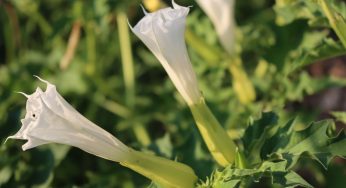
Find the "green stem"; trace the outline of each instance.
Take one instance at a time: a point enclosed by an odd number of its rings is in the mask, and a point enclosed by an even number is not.
[[[152,180],[162,186],[168,188],[193,188],[196,181],[197,177],[192,169],[188,166],[184,164],[170,160],[160,157],[152,155],[142,152],[131,150],[129,157],[126,161],[121,162],[120,164],[133,170]]]
[[[206,43],[197,36],[188,28],[186,28],[185,35],[186,42],[204,59],[209,63],[213,65],[216,65],[221,59],[223,55],[223,54],[219,52],[220,51],[211,46]]]
[[[252,102],[256,99],[256,93],[253,85],[244,69],[240,58],[232,58],[232,60],[229,64],[229,69],[231,74],[233,78],[233,86],[234,90],[236,93],[239,100],[242,104],[248,104]]]
[[[94,99],[93,101],[95,102],[103,108],[114,114],[119,116],[123,118],[127,118],[130,117],[131,113],[130,109],[114,101],[108,100],[107,101],[106,97],[100,94],[95,94]]]
[[[134,67],[133,63],[132,52],[128,27],[126,14],[122,11],[121,10],[117,11],[117,18],[119,37],[121,55],[123,72],[124,79],[125,85],[126,99],[126,103],[129,107],[133,108],[135,104],[135,84]]]
[[[226,132],[212,113],[208,107],[205,103],[203,98],[200,103],[189,106],[191,110],[195,120],[198,128],[208,148],[215,160],[222,166],[226,166],[234,162],[236,145],[228,136]]]
[[[86,70],[87,74],[92,75],[94,75],[96,71],[96,49],[95,47],[96,43],[94,27],[94,22],[91,21],[86,23],[86,37],[87,53],[88,65],[86,66]]]
[[[132,127],[135,135],[138,141],[144,146],[149,146],[151,142],[149,135],[146,129],[143,125],[144,124],[138,123],[134,123],[134,125]]]
[[[254,87],[249,78],[242,65],[241,58],[235,58],[229,55],[221,53],[216,49],[210,46],[198,37],[187,27],[185,34],[186,42],[204,59],[211,64],[215,65],[221,61],[223,57],[231,58],[230,67],[230,71],[232,75],[234,81],[233,82],[234,89],[239,99],[242,104],[247,104],[255,100],[256,94]]]
[[[135,101],[136,97],[135,86],[135,78],[133,61],[131,45],[130,37],[126,14],[124,11],[119,9],[117,12],[117,19],[119,35],[120,48],[121,52],[122,64],[125,88],[126,103],[129,108],[133,111],[135,110]],[[134,133],[137,139],[142,145],[146,146],[150,144],[150,138],[148,133],[146,129],[140,124],[138,123],[133,126]]]
[[[246,159],[243,153],[244,152],[241,152],[237,147],[236,149],[236,155],[235,162],[235,166],[240,169],[246,169],[248,166]]]
[[[325,0],[320,0],[318,1],[326,17],[328,18],[330,25],[333,29],[341,41],[344,47],[346,48],[346,23],[343,17],[333,9],[329,3]]]
[[[38,12],[34,12],[32,15],[33,19],[36,20],[36,21],[42,30],[45,35],[48,36],[53,32],[53,30],[48,21]]]

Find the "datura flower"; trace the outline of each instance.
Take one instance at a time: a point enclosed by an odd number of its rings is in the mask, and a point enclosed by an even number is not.
[[[21,120],[22,124],[21,129],[14,135],[7,138],[10,139],[23,139],[28,141],[21,148],[25,150],[49,143],[57,143],[69,145],[79,148],[87,152],[105,159],[117,162],[151,179],[161,185],[167,187],[192,187],[197,178],[192,169],[184,164],[134,150],[128,147],[112,135],[87,119],[78,112],[67,102],[63,98],[57,91],[55,86],[46,81],[38,78],[47,84],[47,88],[44,92],[38,87],[34,93],[30,95],[22,93],[28,98],[26,104],[26,113],[25,118]]]
[[[217,162],[222,166],[226,166],[234,161],[235,149],[235,145],[206,105],[197,85],[197,80],[190,61],[187,51],[184,38],[185,26],[185,21],[189,11],[189,7],[183,7],[176,4],[172,0],[173,8],[164,8],[152,13],[145,13],[145,17],[140,20],[132,30],[144,43],[153,53],[161,63],[176,87],[187,103],[191,110],[199,130],[209,150]]]
[[[234,7],[235,1],[233,0],[197,0],[197,2],[211,20],[215,28],[218,35],[220,41],[222,45],[229,54],[234,54],[235,50],[235,29],[236,25],[234,17]]]
[[[166,71],[175,86],[184,99],[189,105],[197,103],[201,100],[201,94],[198,87],[196,76],[193,70],[187,51],[184,38],[186,16],[187,16],[190,8],[177,5],[172,0],[173,8],[164,8],[152,13],[147,13],[144,9],[145,16],[132,28],[131,26],[132,31],[139,37],[158,59]]]

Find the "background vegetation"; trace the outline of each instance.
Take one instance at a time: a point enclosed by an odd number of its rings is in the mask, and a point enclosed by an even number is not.
[[[56,85],[59,92],[83,115],[111,133],[128,145],[140,150],[150,150],[161,156],[181,161],[191,166],[203,181],[211,174],[216,167],[202,140],[189,110],[158,61],[141,42],[130,32],[134,69],[130,61],[120,54],[125,42],[120,43],[119,31],[124,28],[119,25],[119,21],[125,14],[133,26],[143,15],[140,6],[141,0],[122,1],[112,0],[85,1],[79,0],[70,1],[62,0],[0,0],[0,187],[145,187],[151,184],[149,180],[115,163],[95,157],[75,148],[52,144],[22,152],[21,145],[25,142],[11,140],[4,144],[6,137],[15,133],[21,126],[20,120],[25,113],[25,98],[15,92],[20,91],[27,93],[33,92],[38,85],[45,87],[32,76],[37,75]],[[284,123],[293,117],[297,117],[296,129],[302,129],[312,122],[329,116],[334,111],[346,111],[346,60],[345,56],[346,52],[334,31],[329,26],[327,20],[310,0],[284,1],[248,0],[237,1],[236,10],[238,48],[242,50],[243,65],[256,90],[257,100],[247,105],[240,103],[232,86],[232,78],[227,65],[222,59],[214,59],[203,56],[200,49],[192,47],[192,42],[188,43],[189,53],[202,91],[212,110],[234,139],[240,138],[244,133],[245,128],[259,118],[263,117],[262,112],[275,111],[279,116],[278,122]],[[346,183],[346,162],[338,157],[332,161],[327,171],[316,162],[303,159],[294,167],[295,171],[316,187],[343,187]],[[187,27],[202,44],[211,51],[223,52],[211,22],[193,0],[175,0],[178,4],[186,6],[192,5],[191,12],[187,19]],[[341,1],[333,1],[340,14],[346,17],[346,4]],[[336,129],[342,129],[345,115],[337,112],[338,121]]]

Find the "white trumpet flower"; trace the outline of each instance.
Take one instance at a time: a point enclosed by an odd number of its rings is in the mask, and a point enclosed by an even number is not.
[[[235,29],[236,25],[234,17],[234,9],[235,1],[233,0],[197,0],[197,2],[211,20],[215,28],[221,43],[225,49],[229,54],[234,54],[235,50]]]
[[[192,169],[188,166],[184,164],[142,152],[136,151],[128,147],[112,135],[87,119],[78,112],[67,102],[63,98],[57,91],[55,86],[44,80],[38,77],[39,79],[47,84],[47,89],[43,92],[39,87],[31,96],[23,93],[28,99],[26,105],[26,114],[24,119],[22,119],[22,127],[15,135],[11,136],[6,139],[23,139],[28,141],[21,148],[25,150],[41,145],[49,143],[57,143],[69,145],[79,148],[87,152],[105,159],[118,162],[122,165],[135,171],[165,187],[192,188],[197,179],[197,177]]]
[[[189,105],[197,103],[201,100],[201,94],[198,87],[196,76],[193,70],[187,51],[184,38],[186,17],[190,8],[177,5],[172,0],[173,8],[164,8],[152,13],[148,13],[144,11],[145,15],[133,28],[131,26],[132,31],[137,35],[152,52],[160,62],[166,71],[175,86],[184,99]]]
[[[26,104],[26,113],[25,118],[21,120],[22,126],[20,130],[14,135],[7,138],[28,140],[22,147],[23,151],[34,147],[52,142],[74,146],[94,155],[110,160],[118,162],[123,161],[127,156],[130,150],[128,147],[112,135],[87,119],[78,112],[68,103],[61,96],[57,91],[55,86],[44,80],[39,79],[47,84],[47,88],[44,92],[38,87],[34,93],[30,95],[23,94],[28,98]]]

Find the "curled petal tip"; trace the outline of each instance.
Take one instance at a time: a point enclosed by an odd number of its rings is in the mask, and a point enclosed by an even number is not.
[[[148,15],[148,13],[145,9],[141,3],[140,7],[141,5],[142,10],[145,15]]]
[[[7,137],[3,143],[3,144],[7,144],[5,143],[10,139],[14,139],[18,138],[14,135]]]
[[[7,137],[3,143],[3,144],[7,144],[6,143],[8,140],[9,139],[11,138],[9,137]]]
[[[173,0],[172,0],[172,4],[174,9],[185,8],[189,8],[194,7],[192,5],[185,7],[179,5]]]
[[[133,29],[133,28],[128,19],[127,18],[127,23],[131,30]]]
[[[16,93],[24,95],[26,98],[29,98],[29,95],[23,92],[16,92]]]
[[[47,84],[49,84],[49,82],[43,79],[36,75],[32,75],[41,81]]]

